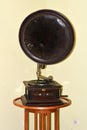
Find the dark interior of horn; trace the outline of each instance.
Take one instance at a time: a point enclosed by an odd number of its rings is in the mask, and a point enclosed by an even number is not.
[[[45,64],[54,64],[59,62],[65,59],[71,52],[73,48],[74,44],[74,33],[73,28],[71,24],[67,18],[58,12],[49,10],[41,10],[43,11],[38,11],[34,13],[33,13],[26,18],[25,19],[22,24],[20,28],[19,34],[19,38],[20,44],[22,48],[26,55],[34,61],[38,63]]]

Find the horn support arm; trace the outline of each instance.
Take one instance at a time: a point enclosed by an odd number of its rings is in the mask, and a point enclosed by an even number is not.
[[[46,67],[46,65],[42,64],[37,64],[37,73],[36,71],[37,78],[38,80],[42,79],[46,80],[50,81],[48,80],[53,80],[53,77],[52,76],[46,77],[42,75],[41,74],[41,69],[45,69]]]

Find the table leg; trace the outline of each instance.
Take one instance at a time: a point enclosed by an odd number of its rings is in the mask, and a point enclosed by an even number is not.
[[[45,130],[45,122],[46,124],[45,119],[45,113],[40,113],[39,116],[39,130]]]
[[[38,117],[37,113],[34,113],[34,130],[37,130],[38,126],[38,118],[37,115]]]
[[[47,113],[47,125],[46,123],[47,127],[47,130],[51,130],[51,113]]]
[[[29,130],[29,113],[28,109],[25,109],[24,112],[24,130]]]
[[[59,126],[59,109],[55,111],[54,114],[54,122],[55,120],[54,127],[55,127],[54,130],[59,130],[60,129]]]

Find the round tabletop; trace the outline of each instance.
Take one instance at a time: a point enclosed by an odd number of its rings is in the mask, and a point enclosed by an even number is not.
[[[61,100],[63,100],[64,104],[55,106],[47,106],[43,107],[33,106],[29,106],[23,105],[22,100],[21,102],[21,97],[20,97],[18,98],[17,98],[13,100],[13,104],[17,106],[18,107],[25,108],[23,109],[28,109],[30,113],[31,112],[47,112],[45,111],[53,112],[57,109],[65,107],[70,105],[71,104],[71,100],[67,98],[62,97]]]

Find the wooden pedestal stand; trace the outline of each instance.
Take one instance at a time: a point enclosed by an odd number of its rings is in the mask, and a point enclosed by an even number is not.
[[[29,114],[30,112],[34,114],[34,130],[51,130],[51,113],[54,113],[54,130],[60,130],[59,125],[59,108],[62,108],[70,105],[71,104],[71,100],[66,98],[62,98],[62,99],[64,102],[64,104],[63,105],[53,106],[44,107],[30,106],[24,106],[22,103],[20,98],[17,98],[13,100],[13,104],[19,107],[24,108],[24,130],[29,130]]]

